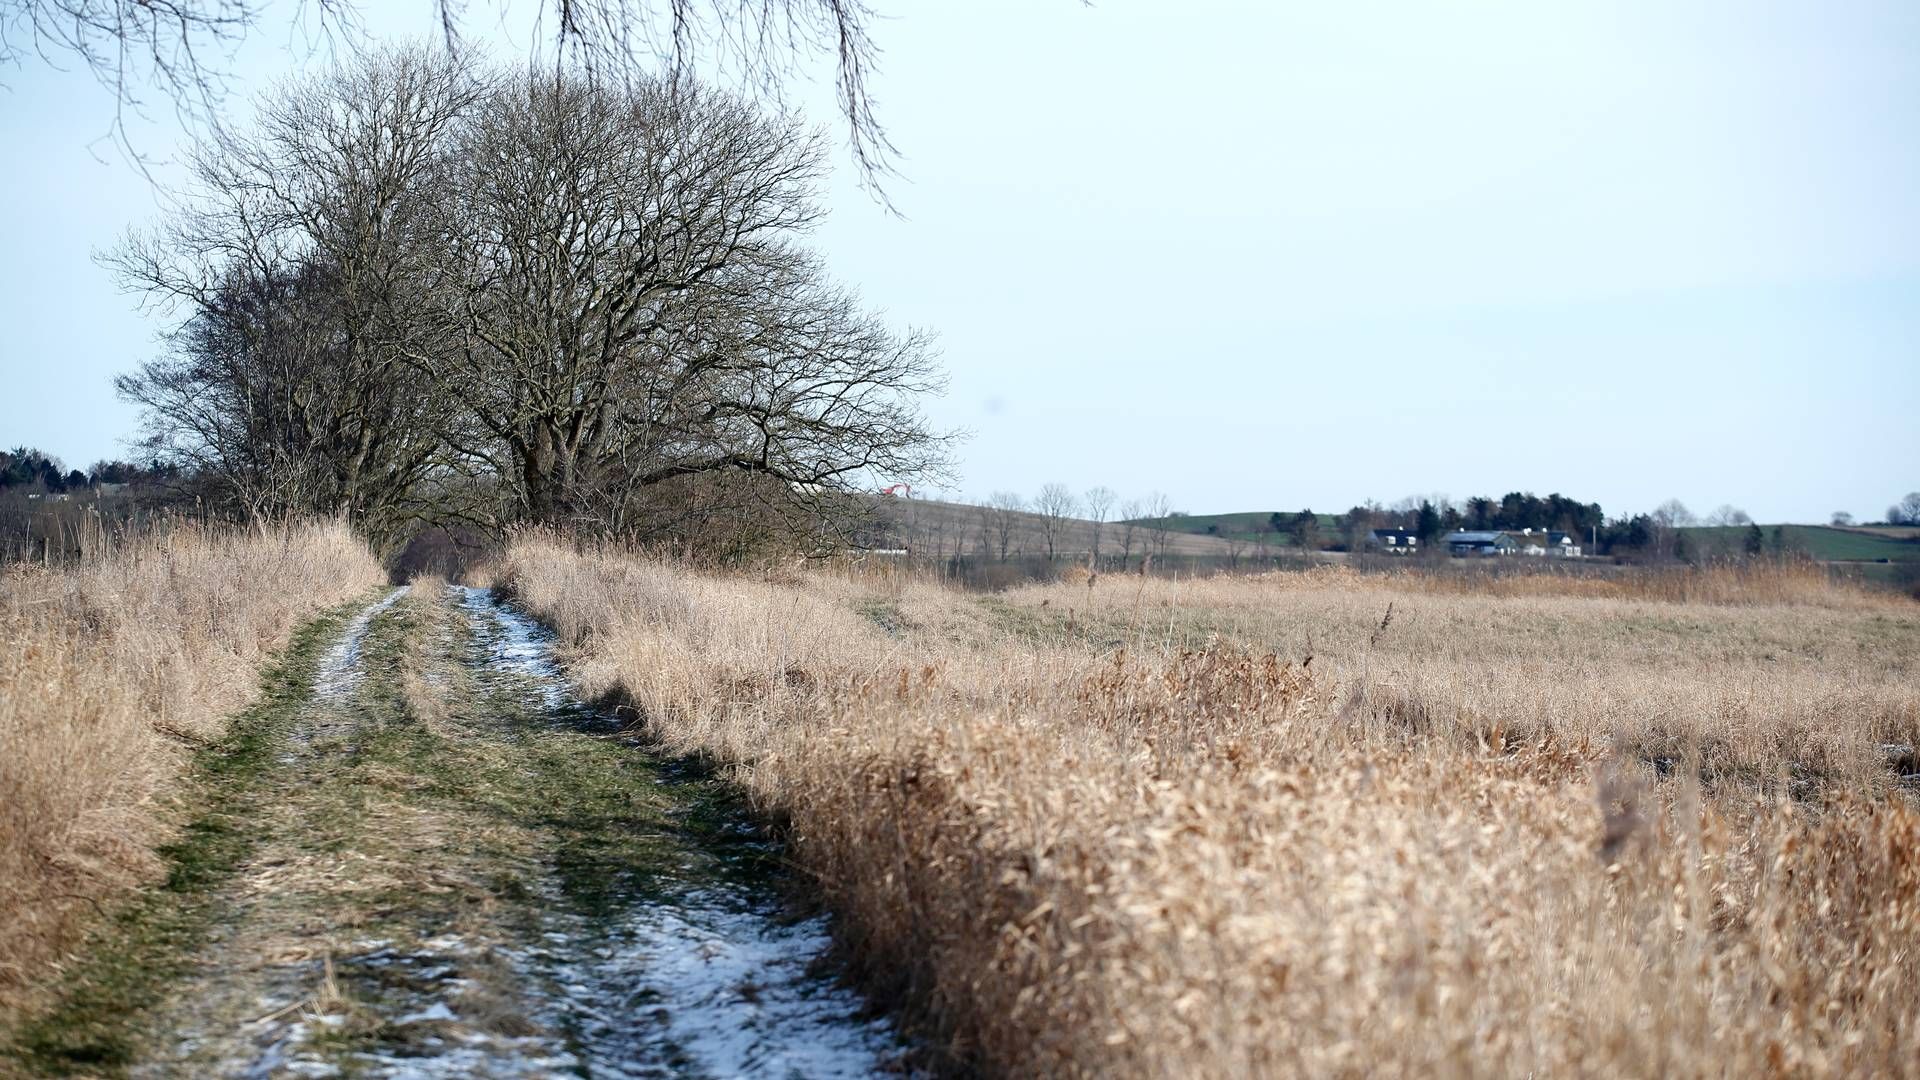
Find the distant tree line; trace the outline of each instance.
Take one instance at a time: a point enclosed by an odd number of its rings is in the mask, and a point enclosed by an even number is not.
[[[528,520],[738,553],[771,543],[820,544],[852,528],[866,504],[851,494],[942,474],[949,437],[929,427],[918,402],[944,382],[927,334],[893,330],[830,277],[802,237],[821,218],[822,135],[732,95],[664,79],[604,83],[574,69],[494,68],[421,47],[376,52],[267,96],[253,128],[208,139],[190,157],[194,188],[157,228],[132,235],[110,258],[124,283],[179,315],[165,353],[119,381],[121,395],[143,407],[145,453],[209,481],[211,499],[237,517],[344,514],[377,541],[394,541],[426,522],[497,526]]]
[[[138,465],[124,461],[99,460],[86,470],[67,469],[57,457],[34,448],[19,446],[11,450],[0,450],[0,491],[39,491],[47,493],[69,493],[86,490],[101,485],[161,484],[173,480],[178,472],[163,466]]]
[[[1334,516],[1331,536],[1323,536],[1317,518],[1309,509],[1273,526],[1289,525],[1298,543],[1306,535],[1306,547],[1321,545],[1356,551],[1363,549],[1368,533],[1375,529],[1408,530],[1429,548],[1445,534],[1461,530],[1490,531],[1533,529],[1557,530],[1586,538],[1607,522],[1599,503],[1586,503],[1554,492],[1543,498],[1530,492],[1511,492],[1499,498],[1477,496],[1458,502],[1442,495],[1408,497],[1388,507],[1369,501]]]

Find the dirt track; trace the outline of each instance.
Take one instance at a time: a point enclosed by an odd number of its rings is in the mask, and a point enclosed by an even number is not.
[[[194,830],[230,831],[232,842],[107,934],[75,977],[68,1005],[30,1035],[29,1071],[64,1075],[485,1077],[864,1076],[885,1070],[899,1048],[886,1023],[863,1017],[861,999],[821,975],[829,942],[824,920],[794,913],[773,843],[755,830],[723,786],[687,767],[658,761],[572,694],[543,629],[484,591],[454,587],[442,592],[396,590],[348,618],[305,657],[304,700],[280,723],[262,722],[211,786],[177,858],[195,855]]]

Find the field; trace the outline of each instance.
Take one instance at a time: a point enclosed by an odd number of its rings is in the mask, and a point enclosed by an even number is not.
[[[919,553],[936,558],[955,553],[979,553],[984,548],[997,555],[998,536],[991,512],[983,513],[983,507],[924,499],[885,499],[876,503],[894,538]],[[1131,552],[1136,558],[1150,547],[1159,556],[1203,557],[1228,555],[1231,547],[1221,538],[1174,529],[1162,529],[1139,525],[1132,529]],[[1010,552],[1030,557],[1045,552],[1042,515],[1030,512],[1013,512],[1008,515]],[[1082,518],[1065,518],[1055,539],[1056,554],[1084,555],[1094,549],[1096,523]],[[1110,521],[1098,526],[1102,553],[1117,557],[1126,543],[1126,524]]]
[[[1580,576],[1317,569],[1183,579],[1085,571],[999,591],[962,590],[898,561],[800,562],[727,572],[525,532],[467,585],[381,586],[377,564],[342,529],[234,536],[180,530],[67,568],[9,572],[1,688],[0,900],[28,917],[0,926],[0,1075],[521,1075],[529,1072],[1044,1075],[1913,1075],[1920,1048],[1920,606],[1790,560]]]
[[[1276,533],[1269,528],[1271,511],[1210,514],[1180,514],[1162,518],[1144,519],[1139,523],[1145,527],[1168,530],[1179,533],[1212,537],[1231,537],[1250,544],[1264,538],[1273,545],[1291,545],[1295,542],[1290,528]],[[1336,515],[1316,514],[1322,541],[1340,540],[1340,531],[1335,522]],[[1297,510],[1279,511],[1285,520],[1290,521]]]
[[[1913,805],[1920,712],[1920,613],[1909,601],[1837,587],[1814,567],[1683,570],[1624,579],[1362,577],[1339,569],[1178,582],[1126,576],[967,595],[912,577],[799,573],[717,577],[643,559],[523,538],[505,569],[515,595],[560,631],[587,686],[632,705],[665,749],[718,763],[777,821],[833,909],[873,994],[902,1004],[948,1061],[1007,1075],[1542,1075],[1911,1074],[1920,1058],[1920,816]]]
[[[1901,529],[1834,528],[1825,526],[1785,525],[1779,527],[1788,546],[1823,561],[1874,562],[1884,560],[1892,562],[1920,562],[1920,540]],[[1712,548],[1739,551],[1749,531],[1745,526],[1699,527],[1684,530],[1689,537]],[[1770,544],[1775,526],[1762,526]]]

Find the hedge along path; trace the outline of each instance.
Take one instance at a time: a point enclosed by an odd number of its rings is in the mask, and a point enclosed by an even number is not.
[[[486,591],[421,582],[321,620],[300,634],[263,698],[194,769],[192,823],[172,850],[168,885],[122,913],[90,945],[85,963],[67,976],[60,1006],[0,1051],[0,1068],[41,1075],[214,1076],[865,1076],[888,1070],[900,1051],[890,1027],[822,973],[829,940],[823,919],[795,916],[776,845],[753,826],[728,788],[688,766],[655,759],[571,691],[543,629]]]

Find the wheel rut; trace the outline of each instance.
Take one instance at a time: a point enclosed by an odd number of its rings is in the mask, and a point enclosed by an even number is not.
[[[689,766],[658,760],[574,693],[546,630],[487,590],[438,586],[395,589],[353,616],[313,665],[311,698],[284,732],[245,815],[260,839],[203,900],[216,913],[157,1004],[139,1018],[141,1051],[114,1072],[140,1077],[856,1077],[895,1071],[903,1049],[889,1026],[833,978],[825,919],[794,910],[778,846],[756,829],[727,787]]]

